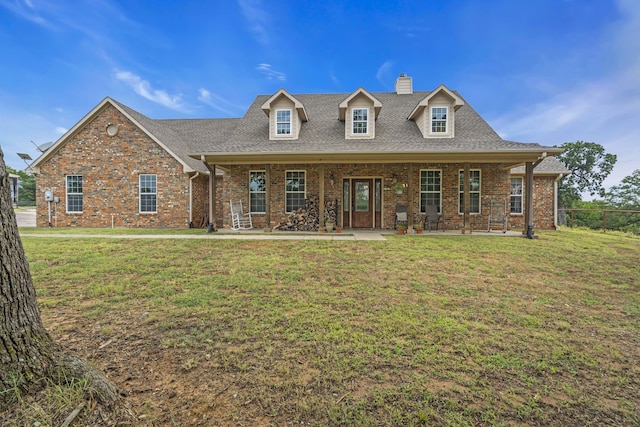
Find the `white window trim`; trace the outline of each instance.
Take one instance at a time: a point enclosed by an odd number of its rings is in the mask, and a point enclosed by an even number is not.
[[[291,109],[276,109],[275,114],[275,138],[287,138],[293,135],[293,113]],[[278,121],[278,112],[282,112],[286,110],[289,114],[289,121]],[[278,133],[278,124],[289,124],[289,133]]]
[[[429,108],[428,125],[429,133],[433,135],[449,135],[449,107],[445,105],[434,105]],[[445,131],[439,132],[433,131],[433,126],[435,119],[433,119],[433,110],[437,108],[444,108],[446,112],[446,118],[444,119],[444,123]],[[438,120],[439,123],[443,120]]]
[[[65,193],[66,197],[65,204],[65,209],[67,214],[83,214],[84,208],[84,179],[83,175],[77,174],[71,174],[65,176]],[[72,193],[68,191],[69,187],[68,186],[68,179],[71,177],[80,177],[82,185],[82,193]],[[69,195],[73,195],[75,196],[80,195],[82,198],[82,210],[78,211],[69,211]]]
[[[439,200],[438,212],[442,214],[442,191],[443,183],[442,179],[443,175],[441,169],[421,169],[420,172],[419,179],[420,191],[419,189],[420,195],[420,204],[422,203],[422,193],[429,194],[433,194],[437,193],[440,195]],[[421,186],[422,182],[422,172],[438,172],[440,176],[440,190],[436,192],[437,191],[423,191]],[[426,211],[426,207],[424,210],[422,205],[420,205],[420,209],[420,213],[424,213]]]
[[[519,216],[520,216],[524,215],[525,203],[524,205],[525,199],[525,186],[524,177],[520,176],[511,176],[510,181],[510,188],[509,207],[509,211],[510,215]],[[511,191],[511,179],[514,179],[512,178],[516,178],[521,180],[522,192],[522,194],[518,195],[514,195]],[[521,203],[522,211],[520,212],[511,212],[511,197],[520,197],[521,199]]]
[[[139,204],[138,209],[139,214],[144,214],[142,215],[151,214],[157,214],[158,202],[158,181],[157,174],[143,173],[145,174],[139,174],[138,191],[138,200]],[[155,192],[147,193],[142,193],[142,188],[141,181],[143,176],[155,176]],[[155,195],[155,211],[142,211],[142,194],[147,195]]]
[[[285,209],[285,214],[289,214],[293,212],[288,210],[287,201],[287,194],[291,193],[296,194],[303,193],[303,199],[307,200],[306,199],[307,180],[306,177],[306,170],[285,170],[284,195],[285,197],[284,201]],[[304,177],[304,191],[291,191],[287,190],[287,177],[289,173],[302,173]]]
[[[470,212],[471,215],[480,215],[482,212],[482,173],[481,169],[469,169],[470,174],[475,171],[479,172],[479,191],[472,191],[470,188],[470,195],[477,193],[478,195],[478,206],[479,212]],[[464,193],[464,188],[460,189],[459,187],[458,198],[458,214],[463,216],[464,212],[461,209],[460,199],[460,195]],[[459,169],[458,182],[459,180],[460,173],[464,174],[464,169]]]
[[[263,170],[250,170],[249,173],[249,206],[248,208],[250,213],[255,214],[264,214],[267,212],[263,211],[252,211],[251,199],[251,195],[254,194],[263,194],[265,198],[265,207],[266,209],[266,204],[268,201],[266,199],[266,181],[265,183],[265,190],[261,191],[251,189],[251,174],[254,173],[261,173],[264,175],[265,181],[266,179],[266,170],[262,169]]]
[[[351,132],[352,136],[356,137],[361,136],[366,136],[370,135],[370,126],[369,122],[370,112],[368,107],[353,107],[351,110]],[[356,110],[362,110],[366,111],[366,120],[355,120],[354,117]],[[366,127],[366,132],[355,132],[355,123],[365,123]]]

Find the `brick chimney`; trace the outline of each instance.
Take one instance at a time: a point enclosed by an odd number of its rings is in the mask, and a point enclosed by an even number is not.
[[[397,79],[395,85],[396,92],[398,95],[409,94],[413,94],[412,83],[412,77],[407,77],[405,73],[401,73]]]

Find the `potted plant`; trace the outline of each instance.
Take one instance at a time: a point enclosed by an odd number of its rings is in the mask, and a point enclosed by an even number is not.
[[[413,225],[416,232],[416,234],[422,234],[423,232],[423,225],[421,223],[417,223]]]
[[[405,223],[398,223],[396,227],[398,235],[399,234],[406,234],[406,230],[407,226]]]
[[[328,232],[332,232],[334,228],[334,223],[328,210],[325,210],[325,230]]]
[[[397,183],[393,184],[392,188],[396,193],[397,194],[402,194],[405,187],[405,184],[404,184],[400,182],[395,182]]]

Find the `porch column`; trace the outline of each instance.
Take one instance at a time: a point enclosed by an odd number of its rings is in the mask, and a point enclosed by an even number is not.
[[[216,197],[215,171],[215,165],[209,165],[206,161],[203,155],[201,159],[205,165],[209,172],[209,217],[208,232],[217,231],[216,222],[215,195]]]
[[[272,231],[271,226],[270,208],[271,202],[271,187],[270,168],[270,164],[265,165],[265,222],[264,231],[268,232]]]
[[[533,194],[533,189],[534,185],[533,174],[534,164],[531,162],[525,162],[525,202],[526,206],[524,218],[525,220],[525,226],[523,230],[523,234],[530,238],[533,238],[533,211],[534,207]]]
[[[318,168],[319,178],[319,207],[318,205],[319,213],[319,232],[324,227],[325,221],[325,210],[324,191],[325,193],[324,186],[324,165],[320,164]]]
[[[463,181],[463,190],[464,210],[463,215],[464,219],[464,223],[463,227],[462,234],[472,234],[472,228],[470,218],[470,164],[465,162],[464,166]]]

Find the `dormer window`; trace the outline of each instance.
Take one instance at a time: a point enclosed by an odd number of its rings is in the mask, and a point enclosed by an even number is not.
[[[277,135],[291,135],[291,110],[286,110],[276,110],[276,119]]]
[[[352,111],[352,116],[353,134],[368,134],[368,108],[354,108]]]
[[[296,98],[291,95],[284,89],[280,89],[262,105],[262,109],[268,118],[269,126],[269,140],[298,140],[303,122],[307,122],[309,119],[303,104]]]
[[[448,107],[431,107],[431,133],[440,133],[447,134],[447,121]]]

